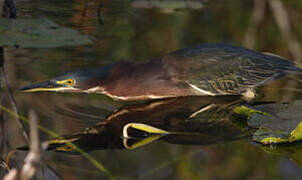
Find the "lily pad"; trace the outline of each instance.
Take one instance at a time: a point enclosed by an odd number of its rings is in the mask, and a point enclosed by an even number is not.
[[[4,19],[0,19],[0,46],[20,46],[26,48],[48,48],[66,46],[74,46],[91,44],[92,40],[88,36],[82,35],[80,33],[73,29],[60,26],[50,20],[43,18],[14,19],[6,19],[2,18]]]
[[[248,125],[258,129],[253,135],[253,140],[260,143],[265,144],[290,143],[294,141],[302,140],[302,101],[296,101],[290,104],[280,103],[274,103],[259,105],[251,107],[241,106],[235,108],[234,111],[235,113],[244,115],[248,116]]]

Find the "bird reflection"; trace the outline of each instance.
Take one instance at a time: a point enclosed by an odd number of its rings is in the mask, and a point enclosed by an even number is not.
[[[89,151],[105,149],[133,149],[150,143],[159,139],[173,144],[206,145],[234,140],[249,136],[250,130],[243,119],[245,118],[234,115],[232,109],[243,103],[239,96],[222,96],[210,97],[206,96],[204,97],[187,97],[166,99],[153,101],[140,104],[128,105],[112,113],[103,121],[99,122],[94,125],[76,133],[64,136],[47,141],[48,145],[47,150],[57,151],[62,152],[77,153],[77,147],[85,151]],[[128,127],[129,124],[144,125],[144,130],[138,128]],[[157,133],[153,129],[169,133]],[[125,137],[125,131],[128,137]]]

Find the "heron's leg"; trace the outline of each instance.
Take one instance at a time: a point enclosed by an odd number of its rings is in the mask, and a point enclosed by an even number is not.
[[[190,118],[194,118],[195,117],[199,114],[206,111],[213,109],[214,107],[218,107],[216,111],[216,112],[221,111],[226,109],[230,109],[230,110],[237,106],[238,106],[239,103],[243,101],[242,99],[238,99],[234,101],[232,101],[229,103],[227,103],[223,105],[219,105],[212,103],[214,104],[210,104],[204,107],[203,107],[197,111],[190,115]]]
[[[190,115],[190,118],[193,118],[199,114],[210,109],[213,109],[211,108],[218,106],[215,104],[211,104],[207,106],[202,108]]]

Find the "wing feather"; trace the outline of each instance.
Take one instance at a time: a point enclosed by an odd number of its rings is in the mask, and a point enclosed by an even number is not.
[[[293,63],[281,57],[269,55],[250,50],[243,48],[221,44],[205,44],[203,45],[199,45],[175,51],[169,54],[163,58],[163,67],[166,68],[170,78],[179,81],[184,81],[198,88],[213,94],[240,94],[244,92],[248,89],[256,87],[276,78],[290,73],[301,72],[301,69],[295,67]]]

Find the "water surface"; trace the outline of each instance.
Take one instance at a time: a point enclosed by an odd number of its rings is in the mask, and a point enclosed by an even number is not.
[[[16,2],[20,17],[46,17],[61,25],[76,29],[82,33],[91,36],[95,42],[91,45],[84,46],[43,49],[8,48],[5,53],[9,78],[19,107],[22,114],[27,116],[29,109],[34,109],[38,115],[40,124],[62,135],[74,133],[105,119],[118,109],[128,107],[127,103],[115,101],[103,95],[89,94],[36,93],[23,94],[16,91],[19,87],[48,79],[65,71],[76,69],[85,69],[125,60],[133,62],[139,62],[162,56],[170,51],[196,44],[208,42],[223,42],[246,47],[246,40],[249,28],[253,28],[252,16],[253,12],[253,1],[194,1],[204,3],[198,10],[188,7],[164,10],[166,7],[159,8],[151,6],[140,8],[137,4],[133,6],[133,1],[110,0],[102,1],[101,16],[102,25],[97,13],[100,1],[89,1],[85,6],[85,0],[73,0],[63,1],[55,0],[45,1],[31,0]],[[272,179],[297,178],[302,176],[301,169],[302,157],[298,150],[302,148],[298,144],[293,147],[269,148],[253,142],[250,137],[237,133],[247,130],[239,125],[227,130],[222,126],[217,126],[215,130],[208,131],[214,139],[206,144],[204,139],[210,140],[209,136],[187,137],[167,137],[132,150],[125,148],[122,143],[115,147],[111,144],[109,149],[91,151],[90,153],[96,160],[101,162],[111,173],[119,179],[147,178],[172,179]],[[104,174],[96,169],[88,160],[81,156],[55,152],[45,152],[45,161],[54,169],[66,179],[95,179],[104,178]],[[266,14],[255,32],[255,44],[252,48],[259,51],[271,52],[291,59],[295,59],[280,31],[271,12],[267,6]],[[302,84],[295,77],[277,81],[268,86],[261,88],[262,101],[289,102],[297,101],[302,98],[301,93]],[[170,108],[173,104],[162,107],[160,115],[163,119],[176,118],[169,121],[172,125],[203,106],[190,99],[187,105],[182,108]],[[299,22],[302,17],[302,3],[297,0],[292,1],[282,1],[288,12],[291,22],[293,35],[300,43],[302,36],[302,26]],[[12,147],[18,147],[25,144],[15,124],[11,122],[9,128],[11,133],[7,137]],[[182,131],[201,131],[203,126],[197,127],[198,121],[188,126],[182,125]],[[151,116],[148,112],[144,116],[159,122],[160,118]],[[41,139],[46,140],[51,138],[41,132]],[[112,134],[107,140],[116,138],[116,134]],[[165,113],[170,111],[170,115],[165,118]],[[132,121],[141,121],[133,116]],[[26,152],[16,152],[24,156]]]

